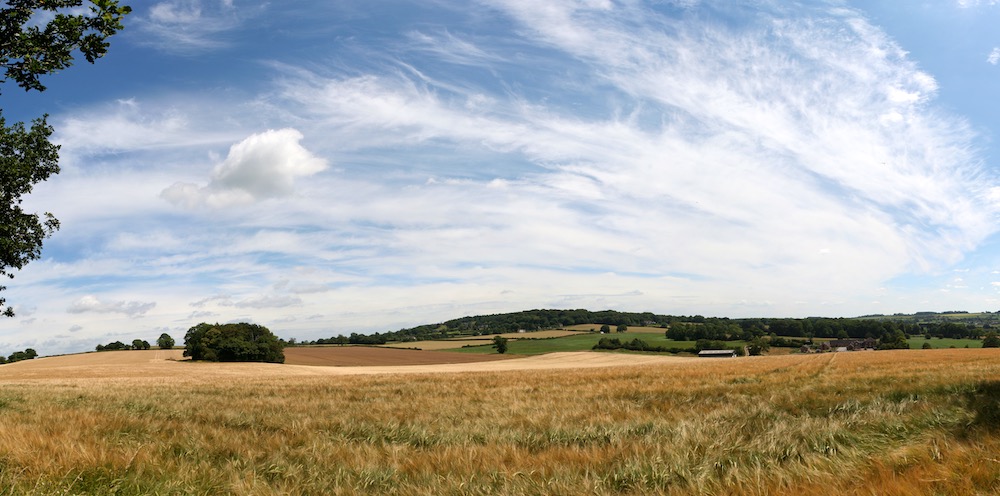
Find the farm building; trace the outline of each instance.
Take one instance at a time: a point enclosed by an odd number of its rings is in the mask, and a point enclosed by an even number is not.
[[[698,354],[699,357],[716,358],[732,358],[737,356],[736,350],[701,350]]]

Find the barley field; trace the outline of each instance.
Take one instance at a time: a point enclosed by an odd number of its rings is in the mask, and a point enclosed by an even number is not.
[[[572,353],[489,362],[405,367],[317,367],[265,364],[202,364],[128,352],[95,356],[49,358],[0,366],[0,494],[236,495],[387,494],[712,494],[755,495],[785,494],[950,495],[1000,493],[1000,351],[943,349],[712,359],[692,359],[604,353]]]

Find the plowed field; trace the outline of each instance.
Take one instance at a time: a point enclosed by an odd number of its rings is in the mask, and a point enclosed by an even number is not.
[[[500,360],[510,357],[496,354],[473,354],[392,348],[384,347],[334,346],[336,347],[293,347],[284,349],[287,365],[340,366],[400,366],[482,362]]]

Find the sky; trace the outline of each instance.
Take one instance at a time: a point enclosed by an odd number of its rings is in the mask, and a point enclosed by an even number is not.
[[[42,79],[48,91],[28,94],[4,82],[0,102],[8,123],[49,115],[63,168],[24,200],[28,210],[54,213],[63,227],[46,242],[41,258],[15,274],[3,293],[17,316],[0,320],[0,354],[33,347],[42,355],[84,351],[114,340],[155,339],[164,331],[181,343],[187,329],[201,322],[254,322],[282,337],[304,339],[387,331],[466,316],[544,308],[577,308],[728,317],[833,317],[932,311],[1000,311],[1000,33],[997,1],[559,0],[354,1],[164,0],[136,2],[105,58]]]

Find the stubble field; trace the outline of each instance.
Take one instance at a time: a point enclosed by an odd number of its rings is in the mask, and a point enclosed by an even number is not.
[[[185,363],[139,352],[44,359],[0,367],[0,494],[833,494],[994,494],[1000,491],[1000,353],[995,350],[906,350],[712,360],[601,353],[571,353],[479,363],[393,367],[314,367],[290,365]]]

